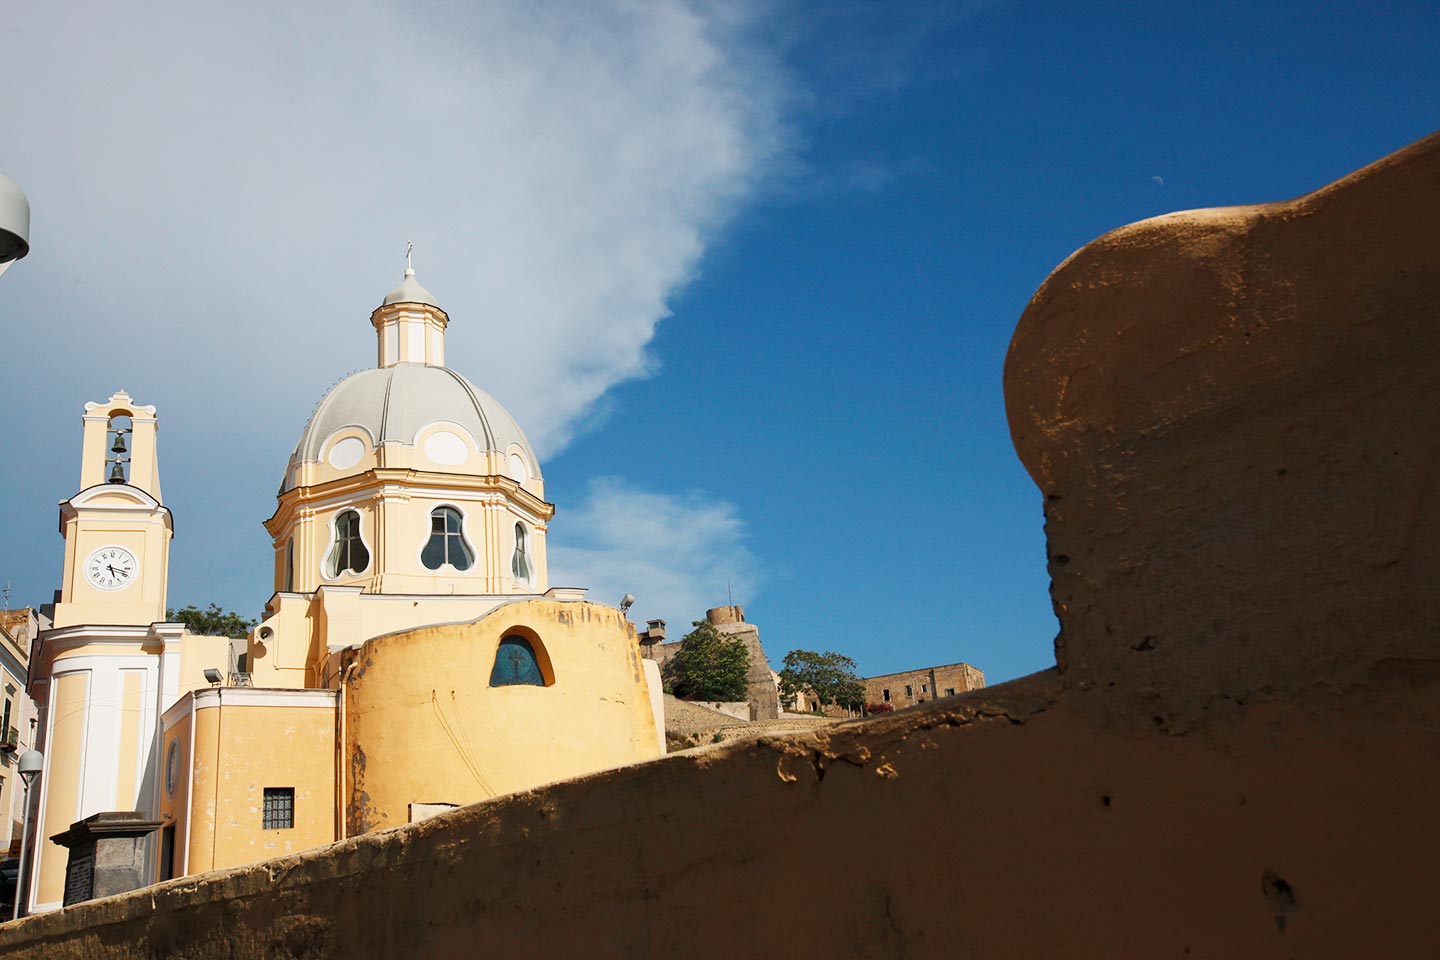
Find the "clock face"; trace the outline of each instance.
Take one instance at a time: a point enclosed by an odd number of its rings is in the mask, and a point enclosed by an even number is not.
[[[119,591],[129,586],[136,578],[139,563],[131,552],[121,546],[106,546],[93,551],[84,563],[84,573],[89,582],[98,589],[106,591]]]

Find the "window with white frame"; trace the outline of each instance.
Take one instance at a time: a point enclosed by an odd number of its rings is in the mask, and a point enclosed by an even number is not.
[[[512,559],[512,572],[514,579],[522,583],[530,584],[533,571],[532,565],[529,555],[528,532],[523,523],[517,522],[514,529],[515,533],[515,547]]]
[[[346,572],[360,573],[369,566],[369,552],[364,544],[360,534],[360,516],[356,510],[347,510],[340,513],[335,519],[333,544],[327,556],[325,567],[325,575],[329,578],[335,578]]]
[[[474,552],[464,538],[462,516],[456,508],[446,506],[432,509],[430,536],[421,554],[421,562],[427,569],[436,570],[447,564],[461,571],[469,569],[474,561]]]

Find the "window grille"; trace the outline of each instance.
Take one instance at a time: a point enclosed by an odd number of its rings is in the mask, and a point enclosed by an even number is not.
[[[534,650],[530,642],[520,636],[505,636],[500,643],[490,679],[490,686],[495,687],[507,685],[528,685],[545,686],[545,679],[539,667]]]
[[[294,787],[285,787],[281,788],[263,788],[262,828],[267,830],[276,829],[289,829],[294,827]]]
[[[458,510],[450,507],[440,507],[431,512],[431,534],[421,554],[422,563],[427,569],[436,570],[447,563],[459,570],[468,570],[473,563],[474,555],[463,535],[462,528],[462,518]]]
[[[907,698],[913,698],[913,685],[906,685],[906,694]]]

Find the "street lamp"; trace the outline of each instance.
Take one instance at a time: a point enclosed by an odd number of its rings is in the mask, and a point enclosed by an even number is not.
[[[26,256],[29,251],[28,239],[30,219],[30,210],[28,200],[17,184],[0,173],[0,275],[14,262]]]
[[[31,808],[29,800],[30,790],[33,781],[43,769],[44,757],[41,752],[31,749],[22,754],[18,762],[18,772],[24,783],[23,807],[24,815],[22,834],[22,843],[12,919],[19,919],[22,900],[22,889],[28,897],[28,884],[26,880],[27,853],[29,848],[29,840],[31,816]]]

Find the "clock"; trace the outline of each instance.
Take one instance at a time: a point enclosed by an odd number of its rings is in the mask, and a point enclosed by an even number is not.
[[[84,564],[84,574],[92,586],[102,591],[117,591],[125,589],[135,580],[138,572],[138,562],[133,554],[127,549],[120,546],[112,545],[98,548],[89,555]]]

